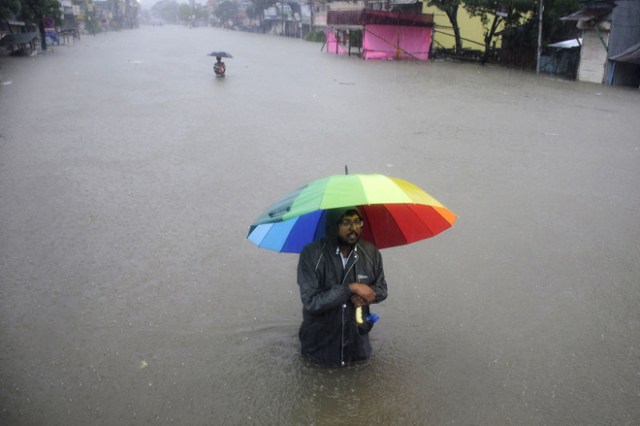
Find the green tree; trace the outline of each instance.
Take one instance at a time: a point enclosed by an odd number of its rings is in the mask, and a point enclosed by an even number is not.
[[[21,0],[21,11],[20,15],[22,19],[27,25],[34,24],[38,25],[40,36],[42,50],[47,50],[44,22],[44,17],[50,17],[55,20],[56,24],[60,24],[60,16],[61,4],[56,0]]]
[[[19,0],[0,0],[0,20],[4,21],[6,25],[10,32],[12,32],[11,26],[9,24],[8,20],[13,17],[18,15],[21,10],[21,5]]]
[[[178,6],[178,17],[179,21],[184,22],[189,22],[191,19],[192,12],[191,8],[188,4],[184,3],[183,3]]]
[[[536,9],[537,5],[537,1],[533,0],[465,0],[465,9],[473,16],[480,17],[482,23],[485,30],[484,35],[484,39],[485,51],[483,57],[483,64],[487,60],[498,29],[503,25],[505,30],[520,26]]]
[[[462,48],[462,42],[458,20],[458,10],[467,9],[472,15],[480,17],[486,30],[484,44],[485,42],[485,53],[490,47],[500,23],[506,23],[506,28],[523,24],[531,30],[528,36],[532,39],[527,43],[535,45],[537,36],[537,18],[538,0],[503,1],[499,2],[486,0],[430,0],[428,4],[437,8],[446,14],[454,31],[455,43],[455,48],[458,53]],[[574,21],[562,21],[561,18],[580,9],[580,0],[545,0],[544,4],[543,27],[543,36],[544,44],[558,41],[577,36],[578,32]],[[508,16],[496,16],[495,11],[507,12]]]
[[[166,23],[176,23],[178,15],[178,4],[176,0],[162,0],[152,5],[151,10],[153,16],[163,19]]]
[[[457,54],[462,50],[462,43],[460,29],[458,22],[458,11],[461,4],[461,0],[432,0],[427,4],[430,6],[434,6],[446,14],[452,26],[454,34],[455,42],[455,48]]]
[[[203,5],[195,2],[194,7],[193,14],[194,14],[197,20],[201,20],[203,21],[207,19],[208,17],[208,13],[207,8]]]
[[[214,13],[222,22],[226,22],[230,20],[235,22],[235,18],[237,14],[237,3],[227,0],[219,4],[215,10]]]
[[[575,21],[562,21],[561,18],[581,9],[581,5],[580,0],[544,0],[543,27],[543,44],[547,44],[578,36],[579,31],[576,27]]]
[[[255,19],[262,21],[264,14],[264,10],[276,4],[277,0],[253,0],[251,4],[247,9],[247,14],[250,18]]]

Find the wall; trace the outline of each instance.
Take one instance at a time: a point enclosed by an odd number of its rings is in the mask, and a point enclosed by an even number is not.
[[[594,30],[583,30],[583,44],[581,48],[580,63],[578,71],[578,80],[581,81],[597,83],[603,83],[606,61],[607,63],[607,53],[596,31]],[[605,43],[608,43],[608,32],[600,31]]]
[[[481,21],[479,17],[472,17],[461,5],[458,10],[458,22],[460,29],[461,37],[463,38],[462,43],[463,48],[468,49],[484,50],[484,29]],[[427,6],[425,1],[422,13],[430,13],[434,14],[434,21],[433,44],[434,48],[444,48],[451,49],[455,47],[455,40],[449,19],[445,13],[439,9],[433,6]],[[493,39],[496,43],[496,47],[501,48],[501,37],[497,37]],[[502,30],[504,26],[500,25],[498,31]]]
[[[640,43],[640,3],[636,2],[624,1],[626,2],[618,2],[613,11],[611,32],[609,44],[609,57],[614,57],[635,45]],[[640,64],[636,63],[618,62],[609,61],[607,68],[607,74],[606,82],[609,84],[629,86],[638,88],[640,85]]]
[[[640,42],[640,3],[628,1],[619,1],[617,5],[613,10],[611,33],[609,48],[609,56],[614,56],[624,51],[630,47]]]

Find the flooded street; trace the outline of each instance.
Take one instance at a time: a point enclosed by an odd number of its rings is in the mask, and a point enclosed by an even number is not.
[[[637,90],[558,80],[491,66],[437,62],[372,62],[323,54],[318,43],[217,29],[164,26],[89,36],[45,55],[28,58],[0,57],[4,83],[0,92],[0,425],[132,425],[137,424],[218,425],[640,425],[640,97]],[[278,197],[314,179],[343,172],[346,163],[351,173],[383,173],[416,183],[460,216],[453,228],[433,239],[382,251],[390,297],[374,309],[381,319],[371,334],[374,357],[367,363],[344,369],[320,368],[300,358],[297,333],[302,311],[296,281],[297,256],[258,249],[245,239],[249,224]],[[213,78],[211,50],[231,51],[225,79]]]

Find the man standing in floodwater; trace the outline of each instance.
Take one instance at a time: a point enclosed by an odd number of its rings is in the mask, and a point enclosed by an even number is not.
[[[360,239],[364,223],[359,210],[352,208],[329,210],[326,216],[326,237],[307,245],[300,254],[297,272],[297,277],[303,308],[303,320],[299,333],[302,354],[320,364],[334,366],[342,366],[367,359],[372,354],[368,335],[373,326],[372,322],[365,321],[361,324],[356,322],[356,308],[362,308],[365,317],[370,304],[382,302],[387,296],[387,284],[385,280],[381,254],[372,243]]]

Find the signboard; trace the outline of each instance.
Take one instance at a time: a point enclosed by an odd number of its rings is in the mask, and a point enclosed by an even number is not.
[[[50,29],[55,31],[55,20],[52,18],[54,17],[46,16],[48,17],[44,17],[44,26],[45,30],[50,30]]]

